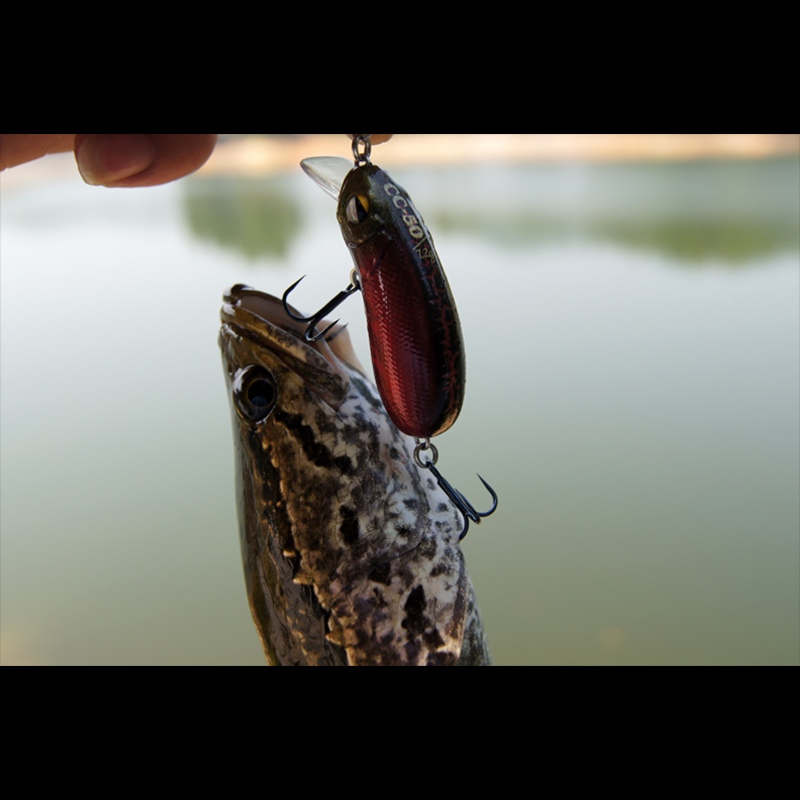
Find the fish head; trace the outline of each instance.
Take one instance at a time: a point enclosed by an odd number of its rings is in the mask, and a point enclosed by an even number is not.
[[[278,299],[239,284],[224,294],[220,342],[232,413],[236,464],[236,491],[245,579],[252,614],[270,665],[379,665],[456,664],[462,649],[471,588],[458,541],[462,521],[427,470],[421,470],[413,459],[414,440],[400,433],[388,417],[376,388],[366,379],[342,326],[334,327],[324,340],[309,345],[303,339],[306,326],[291,319]]]
[[[302,404],[323,404],[333,410],[338,409],[349,391],[351,369],[363,375],[364,371],[353,349],[345,325],[335,325],[324,339],[309,344],[303,340],[306,325],[289,316],[280,300],[243,285],[236,285],[223,295],[222,324],[220,339],[234,408],[242,422],[257,425],[267,420],[275,406],[284,407],[295,398],[301,386],[307,390],[302,399]],[[296,391],[290,391],[290,383],[298,385]]]

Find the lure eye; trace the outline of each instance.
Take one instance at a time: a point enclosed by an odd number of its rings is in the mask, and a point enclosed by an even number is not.
[[[357,194],[350,198],[346,207],[346,217],[348,222],[352,224],[358,224],[366,220],[369,214],[369,200],[365,195]]]
[[[250,366],[238,372],[234,381],[233,390],[233,395],[237,412],[242,419],[251,422],[260,422],[266,419],[274,408],[278,398],[277,385],[273,376],[264,368],[257,366]]]

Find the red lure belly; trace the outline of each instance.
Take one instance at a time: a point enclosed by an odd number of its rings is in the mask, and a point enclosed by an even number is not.
[[[459,414],[465,397],[466,363],[458,313],[447,281],[426,228],[409,201],[400,202],[400,220],[391,220],[385,210],[382,215],[384,228],[356,246],[351,245],[364,299],[376,382],[389,415],[401,432],[422,439],[440,435],[453,425]],[[373,189],[373,195],[391,186],[389,201],[396,197],[407,198],[380,169],[374,168],[386,180]],[[411,237],[409,225],[403,222],[411,214],[421,224],[413,232],[424,231],[424,237]]]

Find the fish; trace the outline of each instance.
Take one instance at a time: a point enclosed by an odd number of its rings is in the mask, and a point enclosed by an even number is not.
[[[231,409],[235,450],[236,496],[245,582],[252,616],[269,666],[490,666],[492,662],[478,603],[459,542],[459,515],[431,475],[414,461],[414,440],[398,430],[356,356],[345,326],[335,325],[324,338],[310,344],[304,340],[305,326],[287,313],[282,300],[240,284],[224,293],[219,340]]]
[[[363,293],[375,381],[389,415],[400,431],[423,441],[442,434],[454,426],[463,406],[466,388],[466,361],[463,335],[454,297],[429,231],[407,192],[382,169],[371,162],[355,167],[345,159],[324,157],[305,159],[300,165],[326,192],[338,200],[337,217],[343,237],[355,262],[355,283],[324,309],[325,313],[358,287]]]

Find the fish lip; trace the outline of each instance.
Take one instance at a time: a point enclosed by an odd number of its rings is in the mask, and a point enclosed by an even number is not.
[[[243,284],[237,284],[224,292],[220,318],[223,323],[236,331],[240,335],[280,356],[291,354],[293,359],[300,358],[311,365],[323,369],[333,366],[330,360],[317,344],[306,343],[303,337],[306,326],[292,319],[283,306],[282,300]],[[251,300],[250,308],[244,304],[247,299]]]
[[[223,293],[223,303],[220,314],[221,321],[233,328],[240,334],[260,345],[272,350],[289,350],[305,352],[303,359],[313,361],[320,357],[328,361],[327,355],[317,343],[309,343],[305,341],[304,336],[307,325],[292,318],[285,309],[282,300],[243,284],[237,284]],[[294,314],[301,316],[297,310],[289,306]],[[245,303],[248,299],[252,302],[249,307]]]
[[[322,356],[337,372],[341,369],[339,362],[343,362],[363,375],[367,374],[354,351],[347,332],[347,324],[336,323],[330,326],[330,331],[323,339],[310,343],[304,339],[308,324],[292,318],[282,300],[243,284],[237,284],[223,294],[223,305],[221,311],[221,321],[258,344],[275,350],[275,339],[280,338],[280,347],[284,347],[291,341],[292,350],[300,348],[314,356]],[[244,298],[254,298],[258,304],[257,310],[245,308],[241,305]],[[301,318],[300,311],[288,305],[292,313]],[[326,329],[329,323],[324,320],[317,324]],[[268,336],[264,323],[271,329]]]
[[[257,333],[252,319],[243,319],[242,311],[248,312],[247,317],[256,317],[272,326],[292,335],[301,340],[304,334],[305,326],[293,319],[286,312],[281,301],[274,297],[243,284],[237,284],[223,293],[223,305],[221,311],[221,320],[238,328]],[[253,298],[259,302],[259,307],[255,309],[247,309],[241,303],[247,298]],[[296,313],[295,309],[291,310]]]

